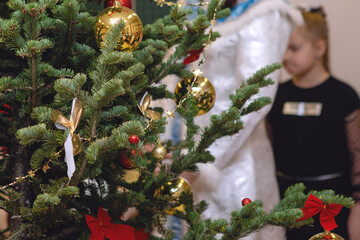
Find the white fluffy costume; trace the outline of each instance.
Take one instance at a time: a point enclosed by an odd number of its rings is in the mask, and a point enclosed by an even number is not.
[[[216,91],[216,101],[210,112],[196,118],[196,123],[201,126],[209,125],[209,115],[217,114],[230,106],[229,96],[240,86],[242,82],[262,67],[277,62],[282,62],[282,58],[288,43],[289,36],[293,26],[302,23],[301,15],[283,0],[261,0],[254,4],[245,12],[236,19],[227,21],[215,25],[214,30],[220,32],[222,36],[213,43],[206,53],[206,60],[201,69],[204,77],[208,78],[214,86]],[[192,184],[195,200],[206,200],[210,205],[203,215],[207,218],[229,218],[231,211],[241,209],[241,202],[243,198],[257,199],[263,201],[265,210],[269,210],[279,201],[274,162],[271,146],[266,134],[264,120],[271,107],[267,106],[259,111],[243,117],[244,129],[234,136],[218,139],[209,149],[216,159],[214,164],[199,164],[200,171],[197,178]],[[267,239],[277,240],[286,239],[281,228],[268,228],[260,232],[251,235],[245,238],[250,240]],[[258,96],[268,96],[273,98],[276,92],[279,75],[278,71],[270,76],[276,83],[261,90]]]

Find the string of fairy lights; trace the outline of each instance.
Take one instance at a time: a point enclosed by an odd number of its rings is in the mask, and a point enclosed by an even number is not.
[[[16,177],[14,182],[8,184],[0,187],[0,190],[3,190],[7,188],[15,185],[31,177],[34,177],[39,170],[44,170],[42,171],[46,173],[46,171],[50,168],[49,165],[51,161],[59,157],[61,152],[65,149],[63,147],[61,150],[57,152],[52,154],[51,158],[42,166],[44,167],[39,167],[33,170],[29,170],[26,176],[22,176]]]
[[[206,50],[210,47],[211,43],[211,39],[213,35],[213,28],[216,22],[215,20],[217,12],[215,8],[212,18],[211,23],[209,30],[209,36],[207,40],[203,45],[202,58],[198,64],[198,68],[194,69],[193,72],[194,77],[190,85],[189,85],[187,93],[185,95],[178,103],[172,111],[168,110],[166,112],[166,117],[171,118],[175,118],[174,114],[183,104],[190,96],[196,94],[192,90],[197,79],[202,73],[201,68],[205,61]],[[36,173],[41,170],[46,173],[46,171],[50,168],[49,164],[55,159],[59,157],[64,148],[63,148],[57,152],[52,154],[50,158],[46,161],[42,167],[39,167],[33,170],[29,170],[25,176],[16,177],[14,181],[6,185],[0,187],[0,191],[4,190],[15,185],[24,181],[29,178],[35,177]],[[205,6],[209,4],[209,2],[189,3],[176,3],[171,1],[161,0],[153,0],[156,2],[157,6],[161,7],[165,5],[170,6],[175,6],[182,7],[186,6],[191,7]],[[150,110],[139,107],[144,117],[147,122],[147,126],[146,129],[150,127],[152,121],[157,119],[157,117],[153,118],[154,117],[149,117],[145,110],[152,111]],[[87,139],[81,138],[81,140],[89,140]],[[7,196],[1,196],[5,198]]]

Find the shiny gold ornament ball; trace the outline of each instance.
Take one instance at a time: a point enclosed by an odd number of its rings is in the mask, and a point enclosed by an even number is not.
[[[324,233],[319,233],[310,238],[309,240],[344,240],[344,238],[343,238],[337,234],[329,232],[322,232]]]
[[[143,26],[141,20],[135,12],[128,8],[115,4],[114,6],[105,9],[99,13],[95,26],[95,35],[99,46],[103,45],[104,37],[110,28],[110,27],[118,23],[122,18],[125,23],[124,29],[122,31],[122,36],[118,40],[115,49],[121,51],[134,51],[141,41],[143,36]]]
[[[155,195],[159,195],[170,194],[172,199],[171,202],[172,205],[177,206],[175,207],[164,211],[167,213],[165,214],[172,215],[176,212],[175,211],[185,212],[185,208],[184,204],[179,204],[179,199],[180,195],[184,192],[192,193],[191,187],[189,183],[186,179],[179,177],[176,183],[168,182],[155,192]]]
[[[200,75],[198,75],[193,85],[192,84],[195,77],[182,79],[177,85],[175,91],[175,100],[177,104],[183,99],[185,98],[188,92],[195,97],[196,105],[199,110],[196,116],[202,115],[210,111],[213,106],[215,102],[215,96],[216,96],[214,87],[208,79]]]
[[[166,148],[160,143],[158,143],[155,147],[152,152],[153,157],[159,161],[163,160],[164,159],[165,159],[167,152]]]

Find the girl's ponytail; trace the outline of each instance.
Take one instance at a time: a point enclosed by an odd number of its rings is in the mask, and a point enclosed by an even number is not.
[[[323,8],[320,6],[318,7],[313,7],[309,9],[311,10],[306,11],[303,9],[301,10],[307,30],[311,35],[310,37],[314,38],[313,40],[323,39],[326,43],[326,48],[325,52],[323,56],[323,65],[326,70],[330,73],[329,54],[329,34],[328,25],[325,12]]]

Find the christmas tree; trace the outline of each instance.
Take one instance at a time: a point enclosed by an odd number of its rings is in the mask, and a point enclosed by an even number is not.
[[[192,11],[174,3],[168,15],[138,30],[136,34],[129,32],[124,18],[103,31],[99,24],[100,18],[89,13],[84,2],[80,0],[9,0],[6,7],[2,2],[0,25],[1,76],[0,80],[1,126],[0,144],[2,148],[1,171],[1,207],[10,213],[10,239],[89,239],[90,234],[104,236],[112,240],[113,234],[123,233],[133,239],[133,228],[148,235],[155,229],[166,239],[172,239],[174,233],[163,225],[169,213],[187,221],[189,226],[183,239],[212,239],[220,233],[223,239],[237,239],[269,225],[296,227],[311,223],[312,219],[296,222],[303,214],[301,209],[308,197],[301,184],[289,188],[285,196],[271,212],[264,212],[261,201],[253,201],[233,213],[230,220],[222,219],[212,220],[199,217],[206,207],[206,202],[193,204],[191,190],[171,192],[182,183],[179,175],[185,171],[197,171],[196,164],[212,162],[215,158],[206,150],[216,139],[236,133],[242,129],[241,117],[258,110],[270,102],[269,98],[250,99],[260,90],[273,82],[266,76],[280,67],[276,64],[260,69],[230,96],[233,105],[218,115],[211,116],[211,125],[201,130],[194,122],[194,117],[207,107],[208,101],[192,95],[190,87],[202,76],[186,69],[182,60],[195,52],[200,52],[220,35],[210,29],[214,20],[229,15],[229,9],[223,9],[221,0],[214,0],[209,3],[206,11],[200,8],[195,19],[190,22],[186,17]],[[168,91],[162,80],[171,73],[189,81],[189,86],[183,88],[175,109],[151,108],[151,100],[167,98],[174,99],[176,94]],[[161,142],[159,135],[165,131],[168,118],[173,116],[175,111],[185,120],[187,128],[186,138],[182,143]],[[336,195],[330,189],[322,192],[312,192],[326,204],[334,203],[349,207],[353,204],[351,199]],[[160,162],[170,150],[174,154],[170,165]],[[130,210],[137,213],[129,219],[123,216]],[[165,60],[165,52],[174,47],[174,52]],[[193,139],[196,134],[202,135],[198,142]],[[127,17],[135,17],[131,11]]]

